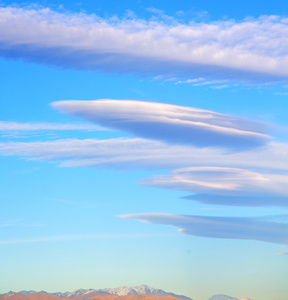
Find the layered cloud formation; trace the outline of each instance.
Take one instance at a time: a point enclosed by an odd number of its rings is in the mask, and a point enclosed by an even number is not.
[[[239,206],[288,206],[288,176],[282,174],[288,171],[287,157],[288,144],[272,143],[263,124],[197,108],[148,102],[101,99],[96,101],[63,101],[52,103],[53,107],[61,111],[93,122],[98,125],[40,124],[0,122],[0,131],[71,130],[103,130],[97,125],[131,134],[136,138],[121,138],[104,140],[88,139],[68,139],[33,142],[0,142],[0,154],[5,155],[16,155],[34,159],[57,161],[63,166],[84,166],[132,169],[136,168],[155,169],[159,168],[174,169],[171,173],[144,180],[143,185],[186,191],[190,194],[186,198],[208,204]],[[275,16],[268,16],[239,21],[229,20],[215,22],[183,24],[174,19],[167,22],[136,19],[105,19],[83,13],[77,14],[56,12],[45,8],[0,7],[0,56],[66,69],[95,70],[164,78],[175,78],[175,83],[187,83],[198,85],[221,84],[219,88],[226,86],[228,80],[239,80],[245,83],[271,81],[288,83],[288,45],[287,41],[288,19]],[[197,216],[149,213],[125,215],[121,216],[155,224],[163,224],[175,227],[185,234],[202,237],[251,240],[282,244],[288,244],[288,217],[271,218]],[[42,240],[80,239],[84,237],[46,237]],[[22,243],[28,240],[16,240],[3,243]],[[286,255],[287,251],[277,252]]]
[[[148,139],[138,138],[120,138],[104,140],[88,139],[84,140],[68,139],[44,142],[13,142],[0,144],[0,152],[5,155],[18,155],[36,159],[60,161],[62,166],[102,166],[116,168],[174,168],[185,167],[170,174],[143,181],[147,185],[188,191],[194,194],[187,198],[205,203],[252,206],[265,205],[287,205],[286,196],[287,177],[283,175],[273,175],[269,169],[287,170],[285,148],[285,144],[267,143],[270,137],[264,133],[266,128],[262,124],[205,110],[168,104],[126,100],[98,100],[94,101],[62,101],[52,103],[53,107],[63,112],[84,118],[104,127],[125,131]],[[265,168],[269,171],[264,174],[250,170],[252,168]],[[36,124],[35,128],[41,128],[40,124]],[[227,153],[226,149],[233,150]],[[49,128],[47,124],[43,127]]]
[[[158,21],[147,21],[139,19],[103,19],[94,15],[65,13],[54,12],[47,8],[31,9],[33,8],[1,7],[0,12],[0,55],[7,57],[66,68],[78,69],[101,70],[108,72],[130,73],[146,75],[161,75],[185,77],[200,76],[219,78],[238,79],[249,82],[261,79],[271,80],[288,79],[288,48],[286,43],[288,26],[287,19],[275,16],[266,16],[255,19],[248,19],[237,22],[233,20],[204,23],[195,23],[183,24],[175,20],[168,24]]]
[[[63,166],[84,166],[131,169],[135,168],[158,169],[156,168],[176,169],[171,173],[144,180],[143,184],[151,186],[186,191],[190,193],[186,198],[208,204],[239,206],[288,206],[288,176],[281,174],[282,171],[288,171],[287,157],[288,145],[270,142],[270,138],[266,133],[266,126],[260,123],[201,109],[160,103],[126,100],[106,100],[91,101],[63,101],[55,102],[51,105],[62,112],[83,118],[110,129],[127,132],[136,136],[136,138],[117,138],[104,140],[88,139],[84,140],[72,139],[38,142],[16,142],[0,143],[0,154],[5,155],[17,155],[35,159],[58,161]],[[164,214],[133,214],[123,216],[153,223],[170,225],[178,228],[186,234],[205,237],[241,239],[246,239],[283,244],[288,243],[288,233],[287,216],[283,216],[281,220],[258,218],[213,217]],[[3,129],[11,130],[15,124],[2,123]],[[35,128],[49,128],[49,124],[39,125]],[[53,123],[50,129],[55,129]]]
[[[62,101],[52,103],[53,107],[63,112],[87,119],[105,127],[125,131],[144,138],[153,139],[175,144],[181,144],[192,145],[198,147],[216,147],[232,149],[237,151],[262,146],[269,140],[269,136],[263,133],[266,127],[258,123],[206,110],[188,107],[160,103],[128,100],[116,100],[104,99],[106,100],[86,101]]]
[[[176,170],[170,175],[166,175],[158,176],[153,179],[145,180],[144,184],[152,186],[162,187],[172,189],[188,191],[196,194],[186,198],[199,201],[203,203],[230,205],[255,206],[263,206],[267,205],[274,206],[279,205],[288,206],[288,176],[271,174],[262,174],[250,171],[245,169],[217,167],[191,167],[182,169]]]
[[[265,218],[239,217],[221,217],[201,216],[181,215],[154,213],[148,213],[144,214],[138,214],[122,215],[121,218],[130,218],[154,224],[163,224],[172,226],[178,228],[180,232],[190,235],[203,237],[214,238],[236,239],[253,240],[273,243],[286,244],[288,243],[288,226],[287,222],[281,222],[270,221]],[[286,216],[286,221],[288,220],[288,216]]]

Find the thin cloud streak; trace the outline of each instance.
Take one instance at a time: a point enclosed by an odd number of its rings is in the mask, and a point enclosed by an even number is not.
[[[281,255],[288,255],[288,251],[279,251],[281,252],[277,252],[274,254]]]
[[[128,161],[134,157],[135,159],[147,156],[150,157],[160,155],[167,145],[159,142],[142,139],[134,139],[117,138],[108,140],[86,139],[82,140],[76,139],[65,139],[53,141],[37,142],[31,142],[27,143],[23,142],[16,142],[0,143],[0,152],[5,155],[22,155],[37,159],[50,160],[71,160],[72,165],[76,160],[83,160],[83,166],[85,160],[95,159],[94,164],[105,164],[105,160],[116,159]],[[182,147],[175,147],[176,149]]]
[[[211,148],[198,148],[185,146],[169,145],[159,142],[137,138],[133,139],[123,138],[116,138],[107,140],[87,139],[61,139],[52,141],[38,142],[12,142],[0,143],[0,154],[7,156],[18,156],[30,159],[54,161],[60,162],[62,167],[93,167],[119,169],[165,169],[178,168],[190,166],[209,167],[213,166],[218,167],[229,167],[255,169],[264,169],[274,171],[288,171],[287,152],[288,154],[288,144],[282,143],[270,143],[264,147],[254,149],[249,151],[234,153],[228,153],[219,149]]]
[[[28,238],[9,240],[0,240],[0,245],[21,244],[31,243],[48,242],[63,242],[81,240],[107,239],[119,239],[134,238],[132,239],[139,238],[140,238],[163,237],[165,235],[156,233],[152,234],[145,234],[141,233],[135,234],[120,233],[116,234],[108,234],[102,233],[104,234],[80,234],[56,236],[37,237],[33,238]]]
[[[54,123],[20,123],[14,122],[0,121],[0,131],[27,131],[58,130],[83,130],[90,131],[94,130],[100,131],[107,130],[102,127],[92,124],[64,124],[58,123],[60,124]]]
[[[179,231],[185,234],[195,236],[210,238],[225,239],[239,239],[260,241],[272,243],[284,244],[288,243],[288,223],[279,223],[260,219],[262,218],[244,217],[221,217],[201,216],[181,215],[154,213],[147,213],[145,214],[132,214],[119,216],[123,218],[129,218],[139,220],[139,221],[157,224],[169,225],[178,228]]]
[[[83,118],[105,127],[123,131],[134,134],[139,137],[175,144],[191,145],[198,147],[217,147],[229,149],[235,151],[245,150],[265,145],[271,138],[264,132],[268,129],[263,124],[218,113],[202,109],[161,103],[139,101],[133,100],[120,100],[102,99],[93,101],[60,101],[52,103],[52,106],[64,113]]]
[[[233,20],[204,23],[196,23],[192,21],[188,24],[179,23],[175,20],[171,23],[168,17],[161,21],[147,21],[139,19],[103,19],[94,15],[90,15],[83,13],[76,14],[55,12],[47,8],[23,8],[7,6],[0,8],[0,56],[24,60],[45,65],[80,70],[99,70],[107,72],[130,73],[148,76],[164,75],[171,77],[191,78],[191,76],[238,80],[249,82],[264,80],[286,80],[288,76],[287,19],[275,16],[263,16],[256,19],[248,19],[237,22]]]

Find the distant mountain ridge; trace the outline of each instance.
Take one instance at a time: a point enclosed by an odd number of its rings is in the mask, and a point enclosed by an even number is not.
[[[179,299],[188,300],[192,300],[192,299],[183,295],[179,295],[161,290],[162,289],[155,289],[146,285],[139,285],[141,286],[131,287],[126,286],[117,288],[93,289],[79,289],[73,292],[64,292],[48,293],[45,291],[37,292],[33,290],[23,291],[16,293],[11,291],[8,293],[0,296],[0,300],[5,300],[9,298],[4,297],[7,296],[12,300],[14,300],[14,296],[16,296],[15,300],[16,299],[23,300],[38,299],[48,300],[52,299],[55,300],[60,299],[88,300],[86,299],[95,300],[119,300],[120,295],[122,300],[156,300],[151,297],[160,298],[165,298],[168,300],[175,300]],[[220,295],[215,295],[207,300],[253,300],[248,298],[240,299],[225,295],[219,294]]]
[[[247,298],[243,298],[241,299],[232,297],[227,295],[219,294],[217,295],[215,295],[208,299],[209,300],[252,300],[254,299]]]
[[[155,289],[146,285],[140,285],[142,286],[130,287],[126,286],[117,288],[94,289],[79,289],[73,292],[66,292],[62,293],[60,292],[52,293],[48,293],[44,291],[38,292],[33,290],[25,291],[21,291],[18,293],[25,295],[40,293],[50,295],[54,295],[59,297],[74,298],[78,300],[85,300],[90,298],[94,296],[107,296],[112,295],[119,296],[140,295],[144,295],[156,297],[161,297],[161,298],[169,296],[185,300],[192,300],[192,299],[183,295],[177,295],[173,293],[167,292],[160,289]],[[7,294],[15,293],[11,291]]]
[[[209,300],[242,300],[237,298],[236,298],[221,294],[217,295],[215,295],[208,299]]]
[[[162,290],[152,288],[146,285],[140,285],[142,286],[130,287],[126,286],[117,288],[108,288],[95,290],[93,289],[84,290],[86,289],[80,289],[73,292],[59,293],[52,293],[55,295],[62,297],[69,297],[71,298],[76,297],[83,296],[82,300],[84,300],[88,299],[87,295],[88,296],[90,297],[98,295],[102,296],[109,295],[125,296],[132,295],[148,295],[156,297],[163,297],[170,296],[186,300],[190,300],[192,299],[183,295],[177,295],[173,293],[166,292]]]

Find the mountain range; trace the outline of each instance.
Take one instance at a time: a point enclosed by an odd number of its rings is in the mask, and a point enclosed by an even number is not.
[[[221,294],[217,294],[219,295],[215,295],[208,299],[209,300],[253,300],[249,298],[244,298],[240,299],[225,295]]]
[[[178,295],[158,289],[152,288],[146,285],[140,285],[142,286],[130,287],[109,288],[101,289],[79,289],[73,292],[67,292],[63,293],[59,292],[53,293],[48,293],[44,291],[37,292],[33,290],[25,291],[21,291],[17,293],[11,291],[7,293],[0,296],[0,300],[68,300],[85,300],[89,299],[90,300],[177,300],[181,299],[186,300],[192,300],[192,299],[183,295]],[[248,298],[242,299],[235,298],[225,295],[215,295],[207,300],[253,300]],[[118,298],[121,296],[121,299]]]

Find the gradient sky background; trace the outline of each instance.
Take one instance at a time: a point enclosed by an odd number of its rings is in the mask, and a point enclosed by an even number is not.
[[[248,297],[258,300],[285,300],[288,296],[287,278],[288,272],[288,173],[287,105],[288,89],[288,8],[284,1],[180,1],[97,1],[49,0],[36,2],[0,1],[0,68],[1,72],[0,105],[1,202],[0,219],[0,293],[23,290],[72,291],[79,289],[133,286],[144,284],[201,300],[206,300],[214,294],[221,293],[236,297]],[[94,104],[69,100],[99,100]]]

